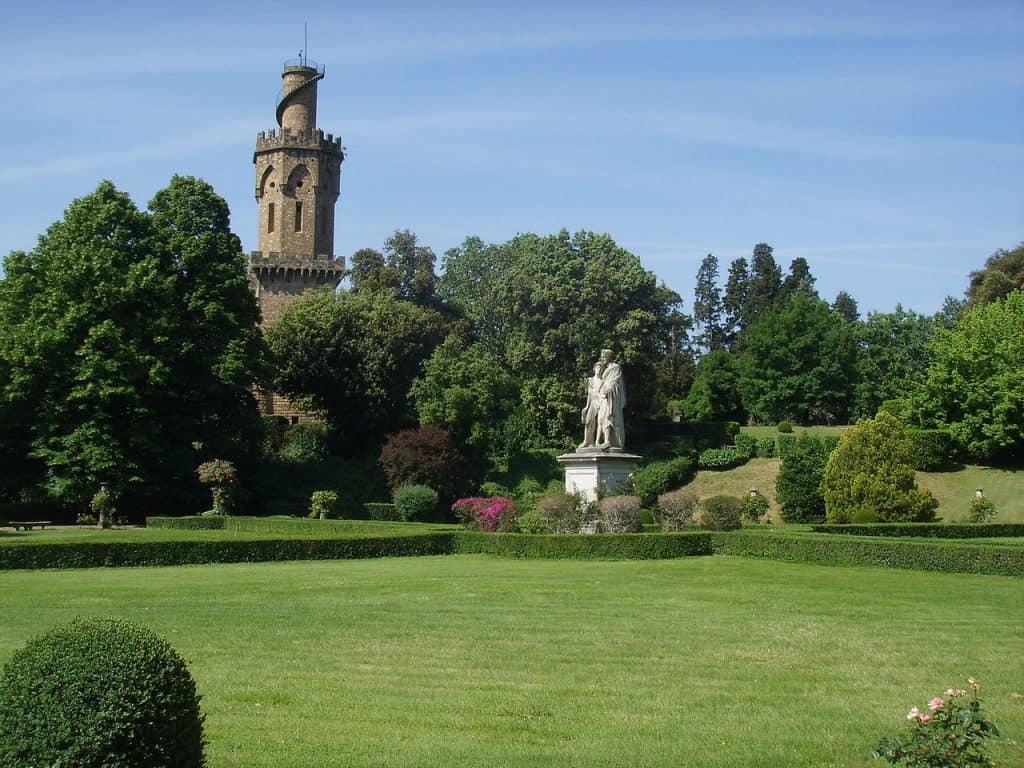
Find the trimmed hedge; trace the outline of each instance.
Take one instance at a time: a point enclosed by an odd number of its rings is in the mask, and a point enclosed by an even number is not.
[[[712,554],[711,534],[704,532],[649,534],[536,535],[518,534],[493,534],[463,531],[455,533],[453,553],[479,553],[527,558],[566,559],[588,560],[593,559],[614,560],[665,559]]]
[[[772,436],[757,439],[756,448],[756,454],[758,458],[773,458],[776,451],[776,439]]]
[[[961,539],[1007,537],[1024,537],[1024,523],[980,523],[970,524],[914,523],[881,523],[860,525],[852,524],[843,525],[827,524],[812,525],[811,529],[818,533],[863,536],[914,537],[924,538]]]
[[[386,503],[370,502],[363,505],[363,506],[368,515],[371,520],[396,522],[401,520],[398,512],[393,503]]]
[[[649,507],[655,506],[658,496],[688,483],[693,479],[694,473],[693,464],[689,458],[683,457],[678,457],[668,460],[652,462],[635,470],[633,484],[634,492],[641,500],[642,506]]]
[[[226,521],[230,518],[222,516],[186,516],[182,517],[147,517],[146,522],[147,527],[182,530],[221,530],[225,528]]]
[[[763,558],[784,561],[830,565],[869,566],[957,573],[1016,576],[1024,576],[1024,547],[967,544],[958,542],[890,541],[808,534],[750,533],[736,531],[712,534],[713,554]]]
[[[778,458],[785,459],[796,444],[797,437],[793,434],[780,434],[776,441],[776,448],[775,453]]]
[[[438,532],[407,535],[377,536],[354,536],[349,538],[221,540],[194,540],[151,542],[86,542],[26,544],[0,547],[0,570],[9,569],[70,568],[174,565],[299,560],[354,559],[448,554],[452,552],[452,532]]]
[[[709,448],[699,453],[698,464],[699,469],[717,471],[730,469],[747,463],[751,456],[743,449],[736,447],[727,447],[723,448]]]

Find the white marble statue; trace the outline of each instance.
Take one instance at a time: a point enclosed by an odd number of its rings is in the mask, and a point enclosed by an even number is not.
[[[594,375],[588,379],[588,397],[581,415],[584,428],[584,439],[578,450],[595,449],[605,451],[611,449],[623,450],[625,444],[624,435],[623,407],[626,403],[624,382],[620,366],[612,360],[612,350],[603,349],[599,360],[594,367]]]

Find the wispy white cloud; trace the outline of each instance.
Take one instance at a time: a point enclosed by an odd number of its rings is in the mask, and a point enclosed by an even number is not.
[[[211,125],[188,133],[116,149],[60,155],[48,160],[0,164],[0,182],[12,182],[43,177],[56,176],[127,164],[157,158],[183,156],[196,152],[237,144],[246,137],[255,137],[262,123],[252,120],[226,124]]]

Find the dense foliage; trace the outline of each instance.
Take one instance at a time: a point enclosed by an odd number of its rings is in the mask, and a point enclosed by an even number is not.
[[[849,324],[816,297],[800,292],[783,304],[766,310],[755,325],[749,327],[744,335],[744,352],[740,359],[740,390],[745,407],[759,422],[773,423],[785,418],[805,424],[844,423],[848,417],[856,356],[856,342]]]
[[[397,298],[387,291],[363,291],[356,293],[314,293],[291,304],[266,331],[266,337],[276,368],[274,387],[277,392],[308,403],[314,410],[322,411],[344,443],[354,447],[377,444],[386,433],[413,425],[415,419],[408,392],[424,361],[443,338],[444,320],[436,311]]]
[[[75,620],[34,639],[11,657],[0,680],[0,764],[5,766],[66,765],[78,768],[201,768],[205,763],[203,753],[203,720],[194,682],[182,657],[164,640],[143,627],[121,619],[97,618]]]
[[[937,503],[930,493],[917,489],[914,472],[914,449],[902,423],[884,410],[874,419],[862,420],[845,432],[827,461],[821,486],[828,521],[832,523],[846,523],[869,519],[885,522],[927,521],[933,518]]]
[[[444,290],[456,305],[469,307],[475,299],[481,307],[469,310],[474,332],[486,349],[521,385],[520,407],[533,429],[547,440],[557,443],[577,439],[583,380],[602,348],[612,348],[628,382],[627,421],[661,410],[673,377],[686,369],[677,358],[685,355],[686,331],[690,322],[680,313],[680,297],[657,282],[656,277],[642,267],[639,258],[615,244],[609,236],[583,232],[571,236],[565,231],[553,236],[521,235],[501,246],[493,266],[483,263],[479,243],[471,242],[446,256],[445,269],[455,272],[452,281],[445,281]]]
[[[115,497],[147,498],[150,504],[195,504],[199,489],[191,472],[199,461],[214,454],[242,460],[258,442],[259,422],[250,385],[262,378],[258,312],[248,284],[239,240],[229,229],[227,205],[204,181],[178,176],[150,202],[150,212],[139,211],[128,197],[105,181],[91,194],[72,202],[62,220],[53,224],[32,251],[10,253],[0,289],[0,444],[16,446],[12,455],[0,449],[0,460],[14,461],[21,490],[36,483],[65,505],[83,505],[103,482]]]
[[[649,507],[653,506],[660,495],[679,488],[693,479],[695,469],[691,460],[685,457],[678,457],[671,459],[651,462],[639,468],[634,472],[633,483],[634,492],[640,498],[642,506]]]
[[[829,453],[822,442],[809,434],[801,434],[783,457],[776,480],[776,494],[783,520],[788,523],[807,523],[825,521],[825,503],[821,485]]]
[[[915,418],[925,426],[938,427],[949,432],[958,450],[978,460],[1007,460],[1020,457],[1024,441],[1024,290],[1018,289],[1002,299],[968,308],[960,316],[953,330],[940,330],[930,347],[931,362],[925,380],[912,396],[912,410]]]
[[[428,521],[435,520],[438,512],[439,498],[437,491],[425,485],[417,484],[408,484],[400,487],[394,492],[393,503],[399,518],[404,521]]]
[[[428,424],[423,426],[405,430],[388,436],[381,450],[380,463],[387,477],[389,486],[393,491],[404,485],[413,484],[427,485],[437,490],[447,504],[471,485],[466,475],[466,461],[460,452],[453,446],[449,434],[437,426]]]
[[[703,356],[697,366],[694,378],[682,406],[683,414],[688,421],[740,421],[745,420],[746,411],[743,406],[740,393],[740,372],[738,363],[735,357],[727,351],[720,349],[711,352]]]

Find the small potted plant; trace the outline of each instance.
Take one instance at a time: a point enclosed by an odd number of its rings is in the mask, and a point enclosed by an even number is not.
[[[336,492],[328,490],[322,490],[312,493],[309,516],[311,518],[325,519],[336,516],[339,501],[339,497]]]
[[[95,493],[90,502],[90,510],[98,528],[110,528],[114,521],[116,510],[112,496],[108,490],[106,484],[101,484],[100,490]]]

